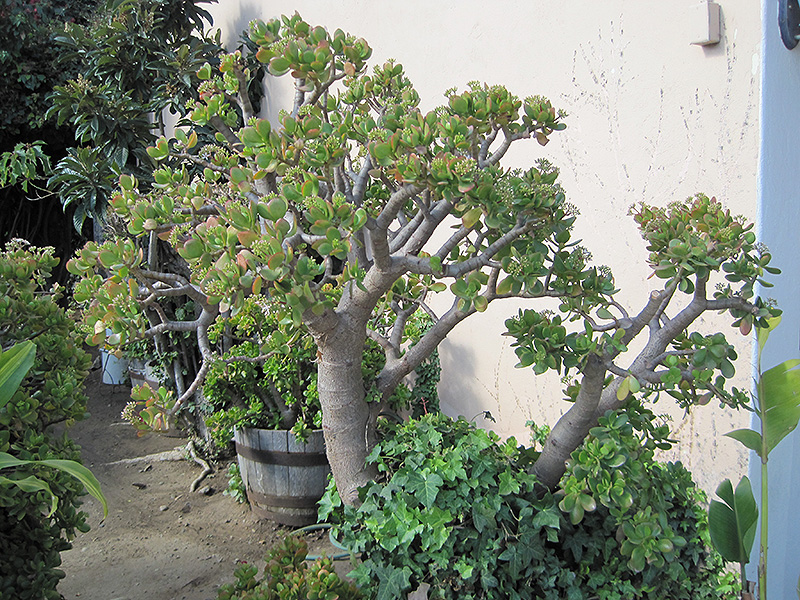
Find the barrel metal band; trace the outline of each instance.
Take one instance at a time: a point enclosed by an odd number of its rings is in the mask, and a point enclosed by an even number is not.
[[[251,503],[252,512],[260,518],[271,520],[281,524],[293,527],[299,527],[311,524],[316,521],[316,511],[308,511],[310,514],[293,514],[276,512],[264,509],[253,503]]]
[[[271,508],[316,509],[320,497],[306,496],[279,496],[260,493],[248,488],[247,491],[248,498],[252,504],[258,506],[262,509],[267,510]]]
[[[293,453],[281,451],[261,450],[241,445],[237,442],[235,445],[237,454],[254,462],[284,466],[291,466],[306,467],[327,465],[328,463],[325,453]]]

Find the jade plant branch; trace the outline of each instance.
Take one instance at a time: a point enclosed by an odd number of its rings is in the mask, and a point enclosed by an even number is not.
[[[511,145],[533,138],[543,145],[565,126],[562,113],[538,95],[520,99],[504,87],[473,83],[464,92],[447,91],[447,104],[425,114],[419,108],[419,97],[399,65],[391,61],[367,73],[370,48],[363,39],[309,25],[296,16],[252,24],[249,36],[256,51],[217,56],[197,72],[200,99],[191,112],[193,127],[158,140],[148,153],[159,165],[151,185],[124,174],[112,205],[131,235],[88,245],[69,265],[82,278],[75,297],[85,302],[92,343],[114,346],[167,331],[195,330],[203,361],[197,377],[169,410],[174,413],[189,402],[218,353],[208,332],[253,299],[281,318],[281,328],[258,342],[264,356],[285,350],[296,330],[309,331],[318,347],[318,384],[328,454],[339,491],[346,502],[357,502],[358,488],[375,475],[366,464],[382,402],[464,320],[505,298],[555,299],[576,330],[548,311],[524,311],[506,323],[522,367],[578,374],[569,396],[575,404],[554,427],[534,470],[544,484],[554,488],[564,471],[564,462],[606,410],[621,406],[630,394],[670,393],[685,406],[707,401],[709,393],[734,406],[741,401],[735,390],[725,390],[734,352],[721,333],[705,337],[688,329],[706,311],[728,311],[743,330],[775,310],[753,294],[753,286],[769,268],[769,255],[756,244],[749,224],[731,215],[717,202],[702,195],[663,209],[640,205],[631,211],[648,244],[648,261],[664,284],[632,318],[615,299],[614,279],[607,268],[591,266],[589,253],[571,236],[577,210],[568,204],[555,167],[543,159],[527,170],[507,170],[499,164]],[[248,96],[251,78],[287,75],[295,79],[294,105],[275,124],[259,117],[259,100]],[[191,276],[148,270],[137,240],[153,233],[174,247],[187,264]],[[380,396],[367,398],[360,369],[366,339],[377,341],[387,359],[375,382]],[[194,321],[176,322],[161,304],[180,296],[193,299],[198,312]],[[411,344],[410,316],[422,310],[431,318],[431,326]],[[621,367],[629,342],[644,332],[649,338],[640,354]],[[448,289],[454,301],[441,315],[431,309],[429,298]],[[722,281],[710,299],[706,287],[712,276]],[[142,315],[145,307],[159,319],[152,327]],[[670,319],[667,308],[684,303]]]

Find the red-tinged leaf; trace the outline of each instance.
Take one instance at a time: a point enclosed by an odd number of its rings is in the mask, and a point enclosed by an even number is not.
[[[269,70],[272,75],[279,76],[285,74],[289,70],[290,66],[289,61],[285,58],[281,56],[276,56],[270,60],[269,65]]]
[[[708,393],[702,395],[698,400],[697,404],[703,406],[707,405],[710,401],[714,395],[710,392],[706,392]]]
[[[273,270],[277,269],[282,265],[285,258],[284,253],[281,252],[274,254],[267,260],[267,264],[268,268]]]
[[[505,295],[511,292],[514,280],[513,277],[509,276],[504,279],[497,285],[496,292],[499,295]]]
[[[98,260],[103,267],[109,268],[116,263],[117,259],[117,255],[112,252],[108,250],[102,250],[98,255]]]
[[[537,132],[536,135],[536,139],[539,144],[543,146],[545,146],[549,141],[548,137],[543,133],[541,132]]]
[[[269,220],[276,221],[284,217],[288,209],[288,205],[285,199],[279,196],[279,197],[274,198],[267,204],[267,213]]]
[[[204,252],[204,244],[199,240],[193,238],[186,241],[180,253],[183,258],[190,260],[198,259]]]
[[[261,47],[256,54],[256,58],[260,63],[266,63],[270,61],[273,56],[273,52],[267,49],[268,48]]]
[[[246,230],[244,231],[240,231],[237,233],[237,237],[240,244],[244,246],[253,246],[251,245],[261,237],[256,233],[251,230]]]

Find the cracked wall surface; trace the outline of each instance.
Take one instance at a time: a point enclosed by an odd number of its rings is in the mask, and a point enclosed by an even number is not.
[[[641,307],[655,282],[648,280],[644,246],[627,211],[637,201],[663,205],[701,191],[725,200],[733,211],[754,220],[756,211],[761,24],[758,4],[747,0],[721,0],[723,26],[721,43],[708,47],[690,46],[690,6],[698,0],[659,2],[652,0],[582,1],[408,1],[393,3],[368,0],[240,2],[224,0],[209,9],[230,41],[255,17],[266,18],[297,10],[308,22],[347,30],[368,40],[373,49],[372,65],[392,57],[400,61],[420,94],[424,111],[444,102],[443,90],[475,80],[504,84],[519,96],[542,94],[569,113],[567,130],[555,136],[545,149],[534,143],[516,145],[503,164],[523,168],[542,155],[558,165],[569,200],[581,210],[576,230],[597,261],[613,268],[623,301],[631,311]],[[557,376],[537,376],[514,368],[516,360],[507,338],[502,337],[503,323],[522,304],[494,303],[484,315],[465,321],[441,346],[445,383],[440,387],[445,410],[471,418],[488,409],[497,422],[477,420],[499,432],[527,441],[526,421],[550,422],[567,408]],[[722,433],[747,424],[747,414],[733,415],[709,406],[688,417],[662,400],[655,412],[669,413],[684,442],[672,456],[686,462],[706,489],[713,490],[723,477],[737,477],[746,471],[746,455]],[[749,345],[724,321],[711,320],[700,327],[719,327],[739,346],[739,385],[748,385]],[[289,91],[281,82],[269,91],[268,115],[289,104]]]

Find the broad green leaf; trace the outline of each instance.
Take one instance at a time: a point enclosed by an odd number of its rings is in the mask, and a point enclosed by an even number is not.
[[[757,328],[758,351],[760,356],[771,332],[781,323],[781,316],[777,316],[767,319],[768,325],[766,328]]]
[[[54,513],[57,507],[57,498],[52,492],[46,482],[33,476],[15,480],[0,476],[0,485],[5,485],[7,486],[14,485],[18,487],[23,491],[27,493],[35,493],[41,491],[46,492],[50,499],[50,509],[47,515],[49,517]]]
[[[438,494],[439,489],[444,483],[443,479],[436,473],[423,474],[413,473],[409,480],[409,487],[416,495],[425,507],[429,508],[433,506]]]
[[[394,600],[397,598],[405,597],[407,591],[410,587],[410,577],[412,573],[409,567],[405,566],[401,569],[391,566],[377,566],[373,571],[378,575],[379,583],[376,600]]]
[[[513,493],[518,493],[520,489],[520,483],[511,472],[505,471],[500,473],[499,480],[499,489],[498,491],[499,495],[504,496]]]
[[[761,453],[761,449],[762,439],[760,434],[753,430],[744,428],[732,431],[723,435],[730,437],[742,443],[747,448],[756,452],[760,457]]]
[[[18,388],[25,376],[33,365],[36,351],[34,343],[30,341],[27,341],[16,344],[4,352],[0,353],[0,409],[7,404]]]
[[[537,511],[531,522],[531,525],[538,528],[545,527],[560,529],[560,517],[555,511],[548,509]]]
[[[767,453],[771,452],[783,438],[796,428],[800,417],[800,359],[792,359],[776,366],[763,373],[759,383],[759,402]]]
[[[729,478],[722,482],[717,490],[717,494],[724,502],[712,500],[709,509],[709,526],[712,542],[723,558],[728,561],[746,564],[749,560],[755,537],[755,533],[758,516],[758,510],[748,477],[743,477],[735,491]]]
[[[108,510],[107,502],[101,491],[101,487],[98,481],[88,468],[72,460],[53,459],[37,460],[22,460],[4,452],[0,452],[0,470],[5,468],[22,466],[30,464],[46,466],[60,470],[78,479],[84,486],[89,493],[100,501],[103,507],[104,513],[104,517],[107,516]]]

